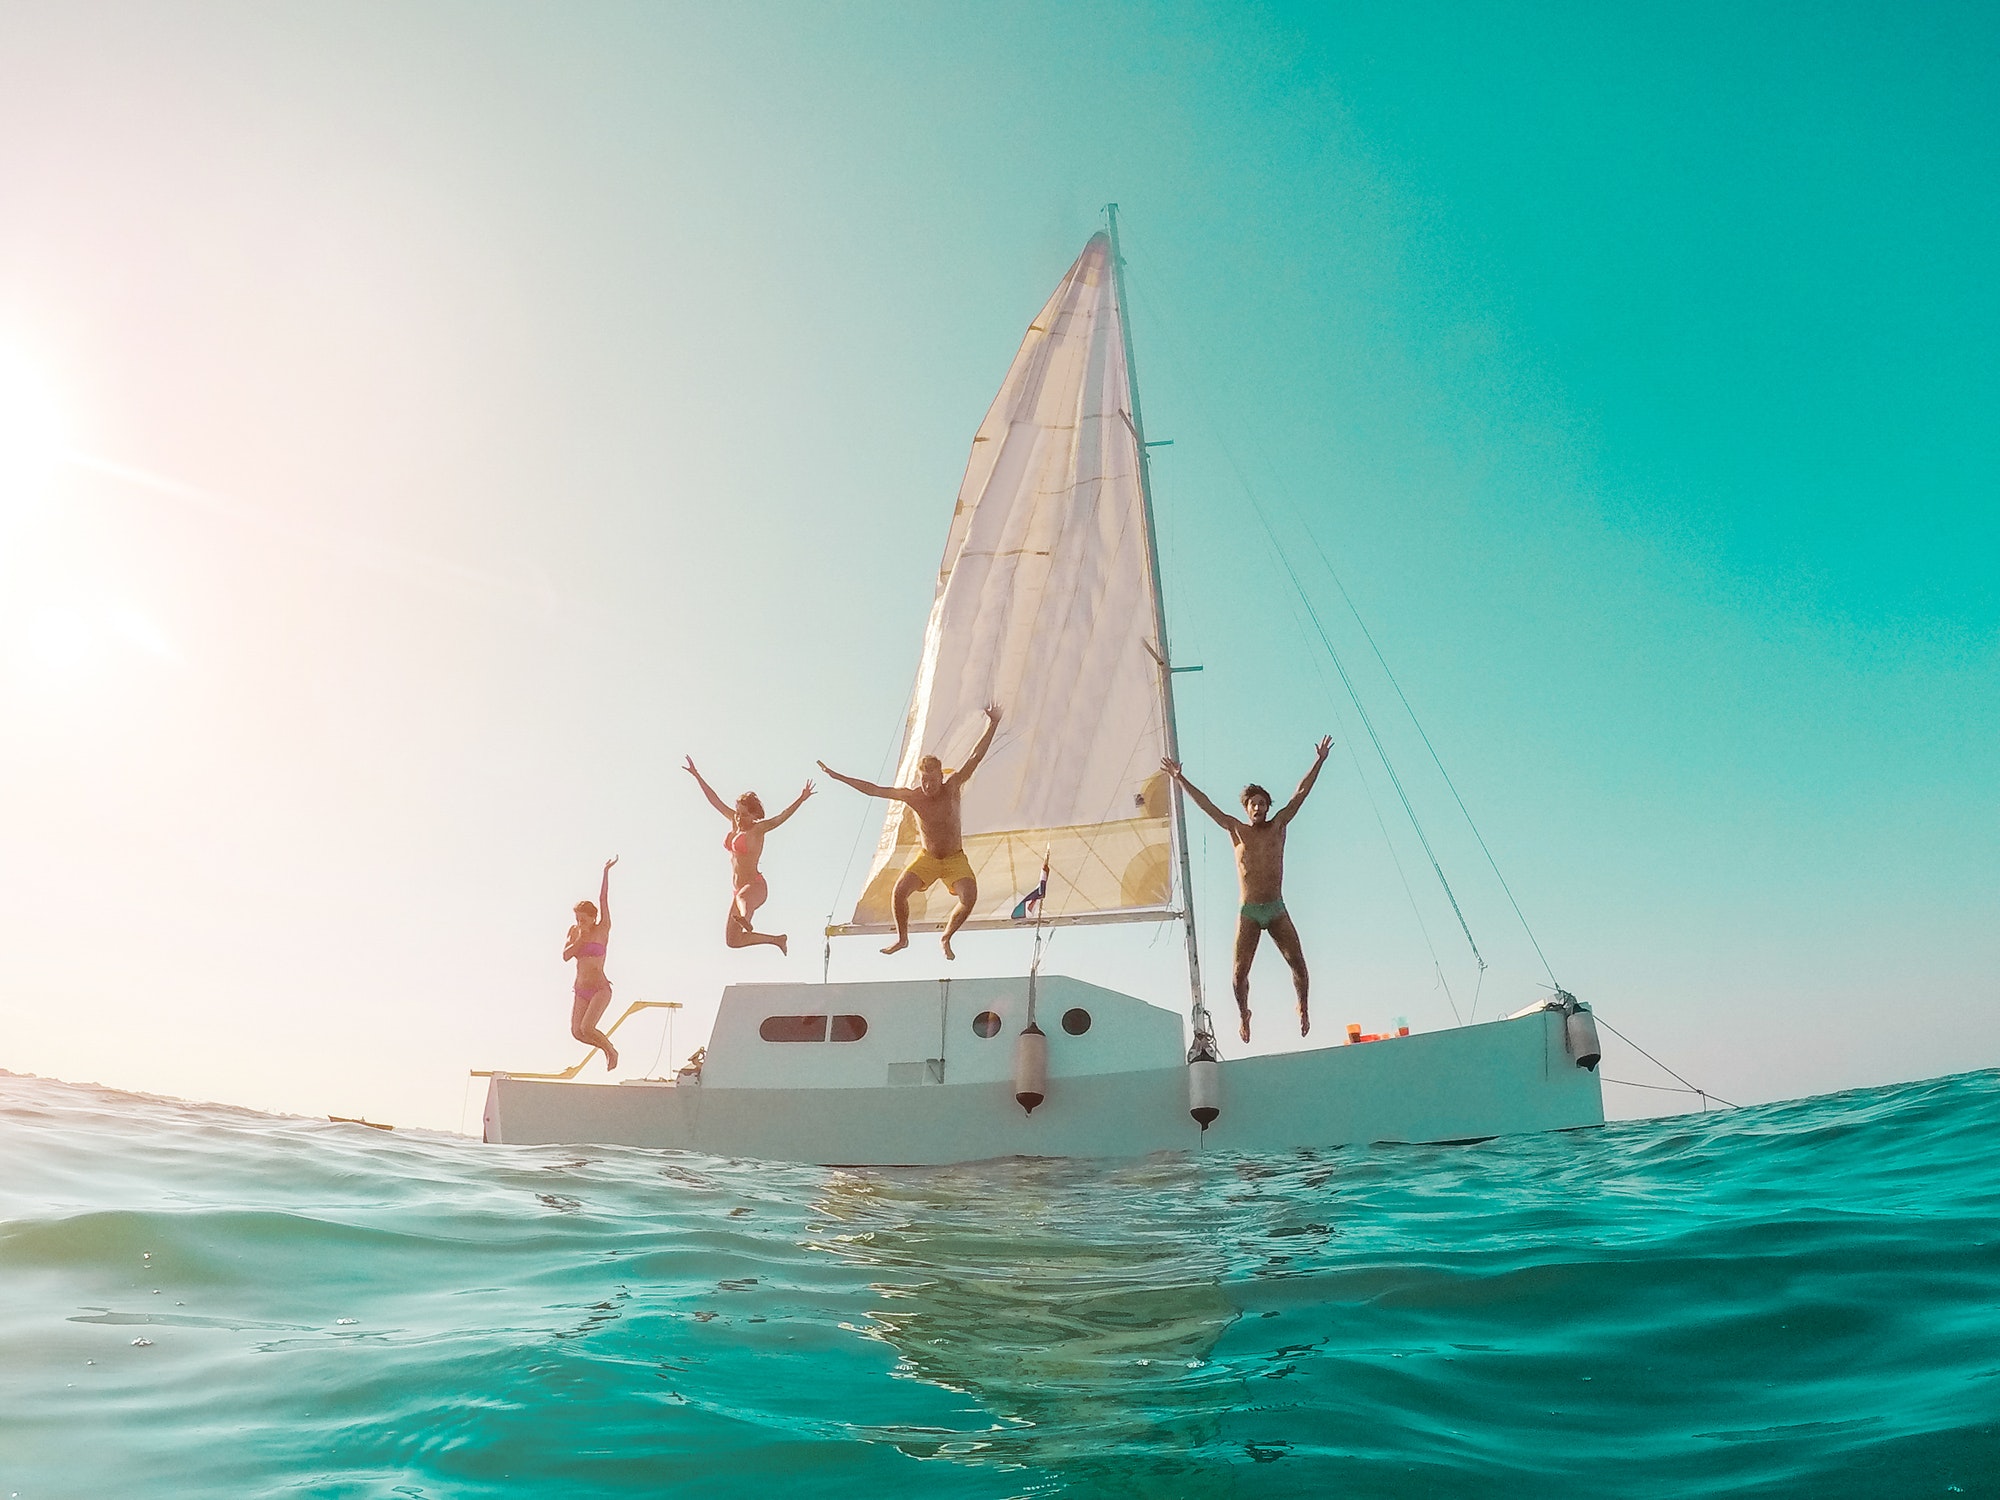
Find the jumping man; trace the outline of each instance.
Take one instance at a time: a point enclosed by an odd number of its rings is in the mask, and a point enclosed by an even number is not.
[[[910,895],[942,880],[959,900],[942,934],[940,943],[946,960],[955,959],[950,940],[970,914],[977,900],[977,882],[964,850],[961,826],[961,799],[964,786],[989,749],[1002,714],[999,706],[986,707],[987,725],[963,766],[947,776],[937,756],[926,755],[919,761],[917,785],[912,788],[884,787],[839,773],[820,761],[822,772],[866,794],[905,802],[917,817],[922,847],[894,887],[893,903],[898,937],[881,951],[894,954],[907,946]]]
[[[1309,1032],[1308,994],[1309,977],[1299,938],[1281,897],[1286,829],[1311,790],[1333,743],[1327,736],[1317,744],[1315,760],[1287,804],[1271,816],[1271,794],[1256,783],[1244,787],[1241,800],[1248,816],[1247,822],[1223,812],[1186,778],[1179,761],[1164,759],[1162,765],[1200,808],[1227,832],[1235,849],[1241,897],[1234,952],[1233,988],[1240,1015],[1240,1037],[1246,1044],[1250,1039],[1249,983],[1252,961],[1263,932],[1268,930],[1294,977],[1301,1036]]]

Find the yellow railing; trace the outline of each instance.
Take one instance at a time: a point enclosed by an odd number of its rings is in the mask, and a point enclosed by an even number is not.
[[[551,1073],[539,1073],[508,1070],[471,1070],[471,1077],[490,1078],[497,1076],[536,1081],[568,1081],[577,1076],[598,1051],[592,1046],[577,1063],[563,1071]],[[677,1011],[684,1007],[678,1002],[651,1002],[642,1000],[631,1002],[625,1010],[603,1033],[608,1037],[614,1033],[632,1016],[640,1011],[654,1008]]]

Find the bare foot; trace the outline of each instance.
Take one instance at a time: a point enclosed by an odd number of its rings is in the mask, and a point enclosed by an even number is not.
[[[603,1049],[606,1059],[606,1072],[615,1071],[618,1064],[618,1054],[615,1048],[608,1045]]]
[[[1310,1022],[1307,1008],[1302,1002],[1298,1008],[1300,1031],[1302,1037],[1308,1035],[1310,1028]]]
[[[1247,1044],[1251,1038],[1251,1023],[1250,1012],[1246,1009],[1240,1013],[1239,1033],[1241,1041]]]
[[[955,960],[955,956],[948,936],[941,936],[941,945],[944,957],[948,960]]]
[[[775,945],[779,947],[781,954],[788,956],[788,935],[781,934],[776,936]]]
[[[894,942],[880,950],[884,954],[893,954],[900,951],[909,945],[907,937],[899,936]]]

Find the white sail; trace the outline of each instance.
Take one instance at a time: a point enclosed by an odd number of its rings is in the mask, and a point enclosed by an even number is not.
[[[991,750],[967,785],[963,801],[964,844],[980,886],[975,918],[1007,917],[1049,862],[1045,917],[1160,916],[1173,897],[1169,788],[1159,766],[1167,744],[1152,546],[1110,241],[1094,237],[1031,326],[975,438],[949,532],[898,763],[897,784],[914,785],[921,756],[936,753],[949,768],[963,762],[984,726],[983,706],[998,703],[1005,715]],[[893,920],[890,893],[919,846],[915,817],[895,803],[886,822],[853,922],[871,927]],[[912,921],[942,920],[955,899],[940,886],[912,898]]]

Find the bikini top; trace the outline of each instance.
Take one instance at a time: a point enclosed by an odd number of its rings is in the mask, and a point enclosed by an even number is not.
[[[750,837],[748,830],[732,830],[724,836],[723,845],[724,849],[733,854],[744,852]]]
[[[601,942],[584,942],[577,945],[575,952],[578,957],[593,957],[600,958],[606,956],[607,950],[606,944]]]

